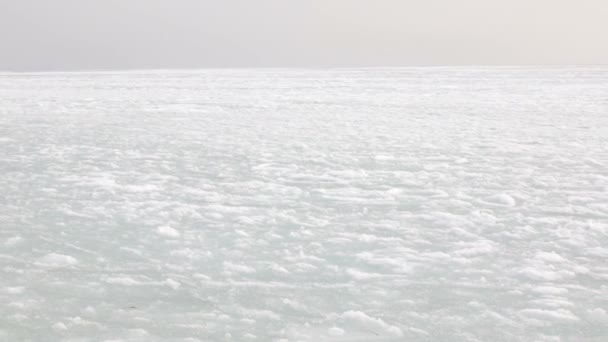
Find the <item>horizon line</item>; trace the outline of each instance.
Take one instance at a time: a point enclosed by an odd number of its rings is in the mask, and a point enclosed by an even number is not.
[[[0,75],[21,74],[68,74],[72,73],[76,74],[81,73],[131,73],[154,72],[176,72],[199,71],[219,71],[242,70],[324,70],[328,71],[335,70],[366,70],[389,69],[428,69],[451,68],[574,68],[587,67],[591,68],[600,67],[608,67],[608,63],[602,64],[596,64],[461,64],[429,65],[389,66],[264,66],[250,67],[246,66],[224,67],[165,67],[135,68],[107,68],[57,69],[25,70],[6,70],[0,69]]]

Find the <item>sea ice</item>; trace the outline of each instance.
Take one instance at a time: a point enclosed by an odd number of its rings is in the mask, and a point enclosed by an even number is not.
[[[608,67],[445,67],[435,68],[209,70],[0,74],[0,341],[13,341],[584,341],[608,341]]]

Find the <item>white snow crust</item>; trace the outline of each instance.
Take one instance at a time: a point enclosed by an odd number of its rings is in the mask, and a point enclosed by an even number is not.
[[[237,70],[0,74],[0,341],[607,341],[608,333],[608,67],[494,67],[325,70]]]

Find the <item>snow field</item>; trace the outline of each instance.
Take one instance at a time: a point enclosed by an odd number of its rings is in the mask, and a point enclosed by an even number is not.
[[[0,74],[0,340],[13,341],[506,341],[604,341],[608,333],[608,68],[433,68],[346,70],[241,70],[96,73]]]

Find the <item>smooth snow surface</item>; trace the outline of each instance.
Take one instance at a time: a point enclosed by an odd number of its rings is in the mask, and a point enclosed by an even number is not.
[[[0,341],[608,341],[608,68],[573,68],[435,68],[348,70],[235,70],[163,72],[0,74]]]

